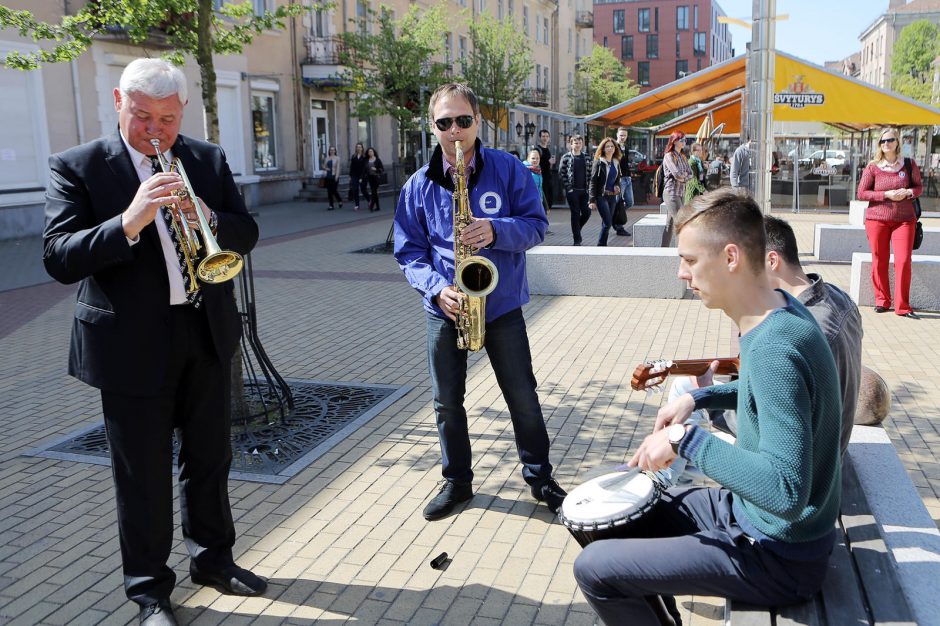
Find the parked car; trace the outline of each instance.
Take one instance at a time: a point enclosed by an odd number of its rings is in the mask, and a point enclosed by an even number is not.
[[[799,165],[809,167],[815,167],[822,164],[823,162],[832,168],[841,170],[845,165],[847,157],[845,150],[835,150],[829,149],[827,150],[818,150],[807,156],[799,159]]]

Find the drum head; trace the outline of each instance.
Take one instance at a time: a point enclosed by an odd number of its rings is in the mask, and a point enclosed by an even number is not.
[[[624,524],[642,515],[660,498],[660,487],[645,473],[630,470],[610,473],[593,479],[579,486],[566,496],[562,506],[560,520],[567,527],[578,530],[589,529],[602,529]]]

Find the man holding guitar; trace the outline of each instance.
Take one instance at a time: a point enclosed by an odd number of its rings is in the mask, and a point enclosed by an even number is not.
[[[765,216],[764,221],[767,244],[767,271],[772,287],[786,291],[807,308],[820,326],[833,354],[839,375],[842,398],[841,452],[845,453],[851,436],[858,398],[861,373],[861,346],[863,334],[861,317],[857,306],[848,294],[834,285],[825,282],[819,274],[805,273],[801,265],[795,235],[791,226],[780,218]],[[662,380],[666,374],[694,374],[695,378],[681,378],[676,380],[670,389],[669,400],[673,400],[695,388],[711,386],[714,373],[722,374],[737,373],[737,359],[721,359],[711,362],[709,367],[702,367],[707,360],[673,362],[669,365],[661,365],[662,371],[657,376],[655,364],[650,367],[640,366],[634,376],[636,390],[648,387],[642,381],[646,379],[654,383]],[[735,436],[737,429],[735,412],[729,411],[701,411],[716,428]]]
[[[721,487],[669,488],[647,514],[632,523],[628,538],[599,540],[588,545],[576,560],[573,571],[583,593],[605,624],[672,625],[680,623],[673,596],[692,594],[712,595],[756,605],[784,605],[804,601],[821,588],[832,547],[841,489],[840,436],[841,395],[835,362],[820,328],[806,308],[785,291],[772,289],[767,274],[763,215],[753,200],[728,189],[700,195],[676,216],[680,273],[707,308],[721,309],[735,322],[741,333],[740,376],[736,382],[694,390],[660,408],[653,434],[646,438],[628,464],[650,472],[666,468],[679,456],[693,463]],[[737,409],[738,437],[733,445],[697,426],[684,424],[694,409]]]

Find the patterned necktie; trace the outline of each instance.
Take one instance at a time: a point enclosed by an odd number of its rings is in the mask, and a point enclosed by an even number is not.
[[[173,227],[173,216],[169,207],[161,207],[160,212],[166,224],[170,239],[174,247],[186,294],[186,299],[189,304],[196,308],[200,307],[202,300],[202,294],[197,285],[195,291],[190,291],[192,283],[186,262],[182,243],[177,235],[177,231]],[[149,156],[151,161],[152,171],[154,174],[161,173],[162,169],[156,156]],[[194,264],[197,259],[193,259]]]

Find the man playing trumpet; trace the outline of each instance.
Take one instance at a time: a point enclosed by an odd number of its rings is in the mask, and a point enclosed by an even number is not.
[[[180,211],[194,228],[202,220],[225,247],[245,255],[255,246],[259,230],[247,211],[220,147],[179,134],[188,89],[182,71],[159,59],[138,59],[127,65],[113,94],[120,125],[114,134],[51,156],[44,237],[44,264],[51,277],[63,283],[80,282],[69,359],[69,373],[100,390],[113,471],[126,596],[140,605],[140,622],[150,625],[176,624],[169,600],[176,576],[167,563],[173,541],[172,472],[172,435],[175,429],[179,443],[179,483],[183,538],[190,555],[191,580],[237,595],[258,595],[267,587],[262,579],[234,564],[232,550],[236,535],[228,498],[227,479],[231,458],[230,429],[230,364],[242,329],[230,282],[209,284],[194,280],[187,268],[172,211]],[[198,198],[182,201],[177,194],[185,186],[180,176],[159,169],[152,140],[158,140],[166,160],[180,159]]]

